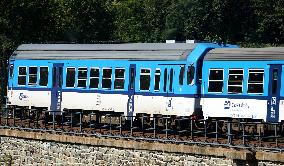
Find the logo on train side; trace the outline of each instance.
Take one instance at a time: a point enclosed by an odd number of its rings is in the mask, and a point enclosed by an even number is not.
[[[224,104],[224,109],[230,109],[230,105],[231,105],[230,101],[225,101]]]
[[[272,97],[271,100],[270,115],[271,113],[270,117],[272,118],[276,118],[276,113],[277,99],[276,97]]]
[[[19,96],[19,100],[27,99],[28,97],[29,96],[22,94],[24,93],[20,93]]]
[[[128,103],[128,112],[133,112],[133,101],[132,96],[129,96]]]
[[[232,102],[228,100],[224,102],[224,109],[239,108],[244,108],[249,109],[249,105],[247,103],[241,102]]]

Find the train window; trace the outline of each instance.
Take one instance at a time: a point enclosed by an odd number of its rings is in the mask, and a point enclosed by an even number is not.
[[[112,69],[110,68],[104,68],[103,71],[102,86],[102,88],[107,89],[111,89],[111,85],[112,73]]]
[[[136,68],[132,67],[130,69],[130,90],[133,90],[134,89],[135,75],[135,69]]]
[[[163,89],[165,93],[167,89],[167,87],[166,89],[167,85],[167,68],[165,68],[164,71],[164,86]]]
[[[124,89],[125,73],[125,69],[121,68],[116,68],[115,71],[115,76],[114,89]]]
[[[191,66],[188,66],[187,73],[187,84],[190,85],[188,84],[193,84],[194,80],[195,67],[193,65],[189,65]]]
[[[67,68],[66,79],[66,87],[75,87],[75,68]]]
[[[170,74],[170,80],[169,87],[169,91],[172,92],[173,88],[172,89],[173,83],[173,70],[171,67]]]
[[[140,90],[150,90],[150,71],[151,73],[150,69],[141,69],[140,78]]]
[[[78,68],[78,83],[77,87],[86,88],[87,78],[87,68]]]
[[[26,85],[26,73],[27,75],[26,71],[26,67],[19,67],[18,80],[18,85]]]
[[[92,88],[98,88],[99,82],[99,75],[100,71],[99,68],[91,68],[90,73],[90,83],[89,87]]]
[[[249,73],[248,86],[248,93],[255,93],[259,94],[263,93],[263,89],[264,73],[264,69],[249,69]]]
[[[185,66],[183,65],[181,66],[180,67],[179,80],[179,85],[183,85],[184,74],[185,70]]]
[[[243,70],[241,69],[230,69],[229,71],[228,88],[228,93],[233,93],[237,94],[238,93],[242,93],[243,81]]]
[[[11,63],[9,67],[10,79],[13,77],[14,65],[12,64]]]
[[[202,70],[203,62],[202,58],[198,60],[197,63],[197,74],[196,79],[197,79],[199,84],[202,84]]]
[[[42,86],[47,86],[48,84],[48,67],[40,67],[40,76],[39,85]]]
[[[278,80],[278,69],[276,68],[277,69],[273,69],[273,73],[272,88],[272,93],[274,96],[277,92],[277,88],[278,84],[277,86]]]
[[[160,69],[156,69],[155,73],[155,77],[154,80],[155,78],[154,83],[154,91],[159,91],[160,89],[160,75],[161,77]]]
[[[59,85],[57,86],[62,87],[63,78],[62,74],[63,76],[63,68],[61,65],[59,68],[59,82],[58,80],[59,84]]]
[[[210,69],[209,74],[209,83],[208,92],[222,92],[223,90],[223,69]]]
[[[35,86],[37,82],[37,67],[29,67],[29,80],[28,85],[32,85]]]

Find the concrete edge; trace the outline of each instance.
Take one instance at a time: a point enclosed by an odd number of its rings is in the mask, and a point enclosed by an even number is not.
[[[257,151],[256,150],[255,155],[256,160],[265,161],[280,162],[284,163],[284,153],[276,152],[269,152],[261,151]]]
[[[26,139],[30,139],[44,141],[53,141],[63,143],[69,143],[90,145],[97,146],[110,147],[128,149],[142,150],[159,151],[171,153],[179,153],[199,155],[208,156],[213,156],[226,158],[236,160],[244,160],[248,161],[255,160],[255,153],[247,150],[240,150],[229,148],[216,147],[204,146],[191,145],[177,144],[167,144],[155,142],[142,142],[130,140],[106,138],[101,138],[81,136],[76,136],[53,134],[49,133],[35,132],[31,132],[15,130],[7,129],[0,129],[0,136],[21,138]],[[282,162],[284,159],[282,156]]]

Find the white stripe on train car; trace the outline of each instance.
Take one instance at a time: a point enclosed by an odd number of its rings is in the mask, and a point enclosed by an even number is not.
[[[209,117],[221,117],[242,118],[262,119],[266,122],[267,110],[267,102],[266,100],[246,99],[238,99],[218,98],[203,98],[201,103],[202,105],[203,114],[206,119]]]
[[[127,115],[127,109],[128,95],[114,94],[87,93],[63,92],[62,95],[62,108],[73,109],[94,110],[116,112],[120,112],[125,114],[123,115]],[[185,116],[190,116],[194,111],[194,98],[174,97],[153,96],[149,96],[135,95],[134,98],[134,110],[133,114],[134,116],[138,113],[144,113],[153,115],[154,114],[172,115]]]
[[[63,110],[64,108],[71,109],[96,110],[102,111],[119,112],[124,113],[124,115],[127,115],[127,109],[128,95],[116,94],[85,93],[69,92],[62,92],[62,98],[61,109]],[[175,97],[153,96],[134,95],[134,116],[138,113],[144,113],[152,115],[155,114],[171,115],[184,116],[189,116],[193,114],[194,110],[195,98]],[[9,90],[8,92],[9,102],[11,102],[9,105],[42,107],[46,107],[49,109],[51,105],[51,91],[39,91],[17,90]]]
[[[11,102],[7,105],[12,105],[34,107],[45,107],[49,108],[51,104],[51,92],[49,91],[37,91],[19,90],[8,90],[8,94],[7,94],[9,102]]]
[[[61,108],[64,109],[64,108],[71,109],[95,110],[103,111],[118,112],[122,112],[126,113],[127,107],[128,96],[127,95],[117,94],[109,94],[91,93],[87,93],[67,92],[62,92],[62,101]]]
[[[284,121],[284,100],[280,100],[279,107],[279,122],[281,122],[281,120]]]
[[[193,114],[194,110],[194,98],[174,97],[153,96],[148,96],[136,95],[135,98],[135,113],[145,113],[153,115],[154,114],[170,115],[185,116],[189,116]]]

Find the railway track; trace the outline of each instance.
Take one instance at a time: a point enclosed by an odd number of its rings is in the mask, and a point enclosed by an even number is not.
[[[246,126],[251,126],[254,122],[247,123],[243,122],[223,121],[213,121],[188,119],[190,123],[186,127],[182,126],[171,127],[168,122],[169,118],[165,117],[156,118],[150,117],[151,123],[144,124],[144,116],[139,124],[132,121],[128,122],[122,121],[128,118],[132,119],[133,117],[119,116],[119,122],[114,123],[110,118],[118,118],[107,115],[110,120],[103,123],[98,123],[93,121],[85,122],[83,120],[82,113],[75,113],[79,119],[74,116],[70,116],[54,115],[56,113],[48,112],[49,116],[44,116],[36,115],[29,110],[26,110],[20,115],[14,112],[2,111],[0,115],[0,128],[6,128],[19,130],[45,132],[50,132],[56,134],[81,135],[93,137],[104,137],[118,139],[128,139],[140,141],[148,141],[181,144],[192,144],[216,146],[254,150],[277,151],[284,152],[284,137],[282,133],[277,130],[282,127],[279,123],[269,124],[263,123],[263,128],[267,125],[276,129],[272,132],[266,133],[251,133],[245,130]],[[226,130],[220,128],[220,123],[226,126]],[[235,131],[233,126],[237,125],[239,127],[239,131]],[[91,117],[95,114],[91,112],[88,116]],[[161,121],[165,123],[162,125],[157,123]],[[180,119],[179,122],[186,119]]]

